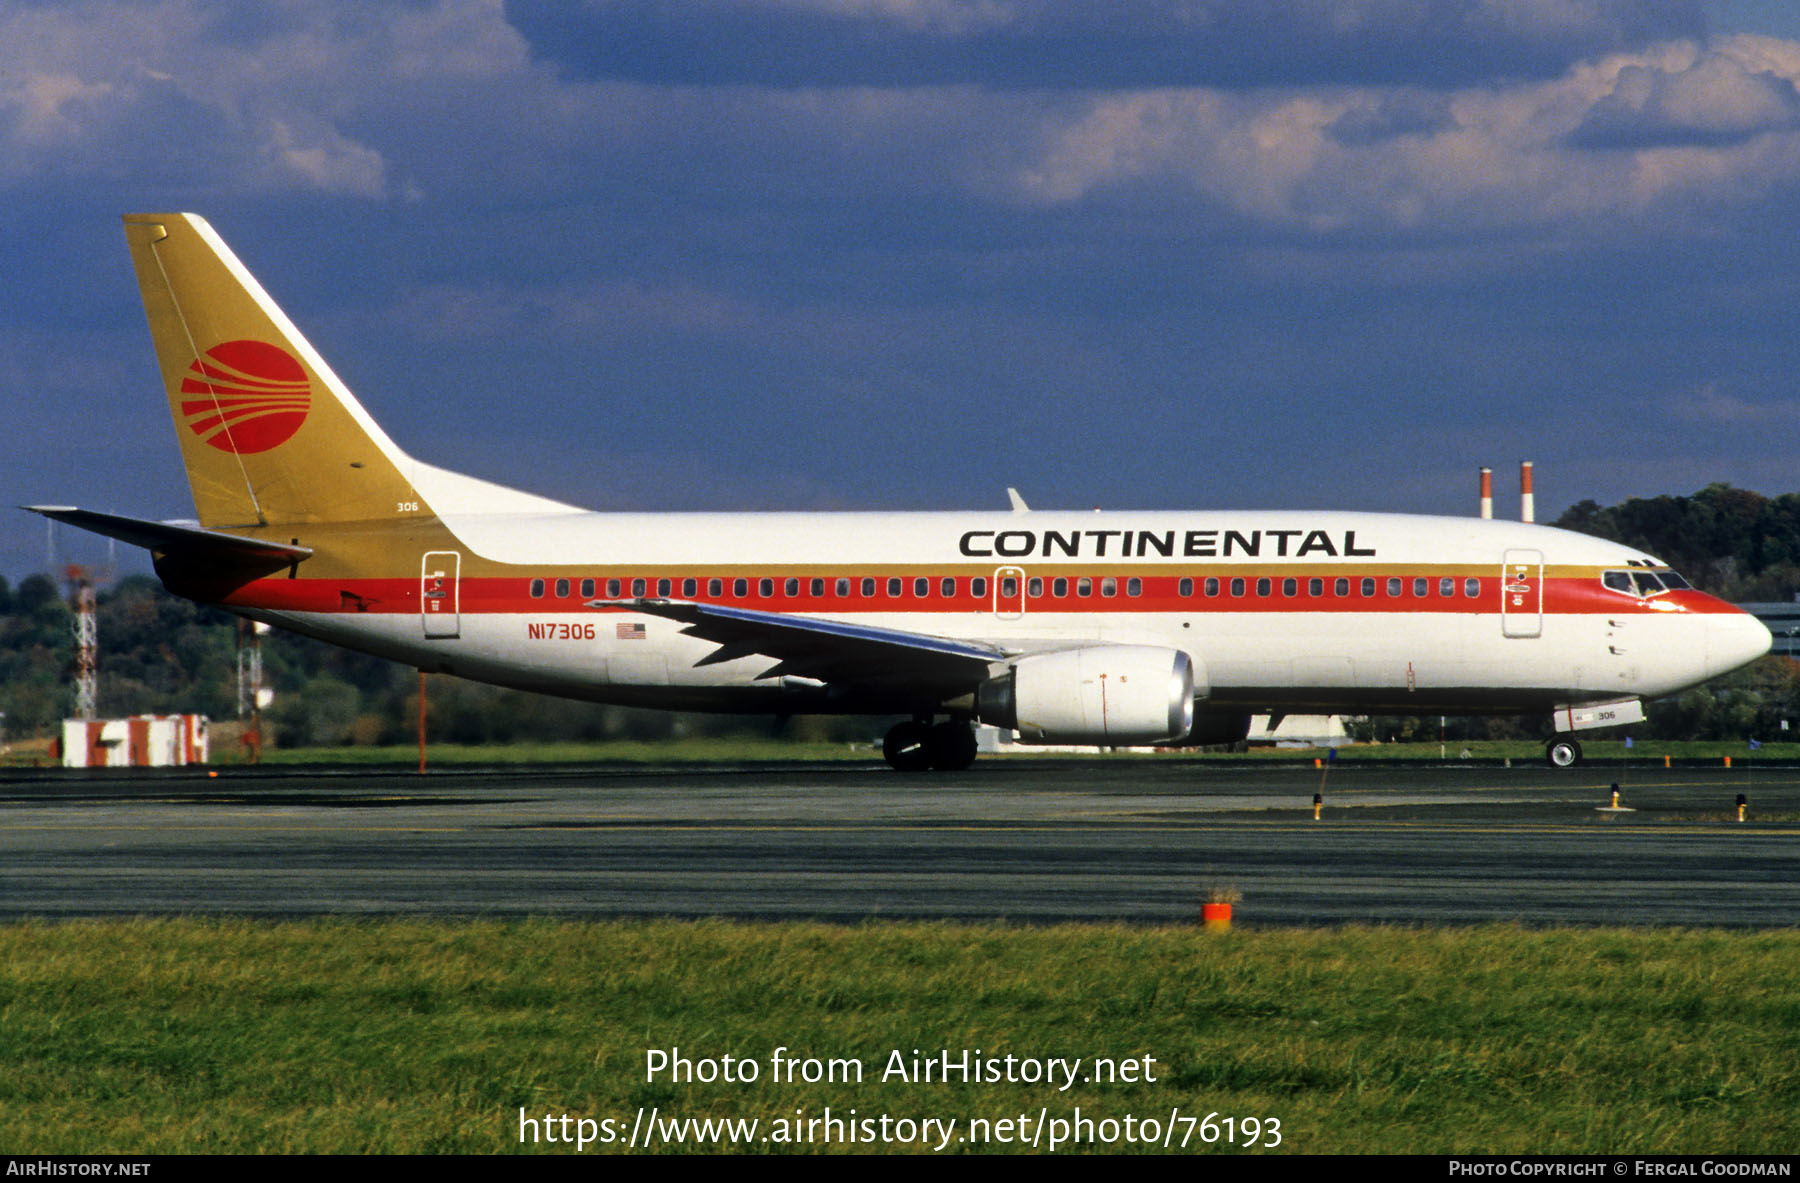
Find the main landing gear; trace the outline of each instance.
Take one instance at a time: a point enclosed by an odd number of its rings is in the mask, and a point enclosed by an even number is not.
[[[896,771],[915,772],[931,769],[954,771],[966,769],[974,762],[977,750],[973,729],[967,720],[952,719],[933,725],[927,717],[895,725],[885,736],[883,751],[885,759]]]
[[[1548,742],[1546,746],[1546,761],[1552,768],[1569,768],[1579,763],[1582,758],[1582,749],[1580,743],[1572,738],[1559,737]]]

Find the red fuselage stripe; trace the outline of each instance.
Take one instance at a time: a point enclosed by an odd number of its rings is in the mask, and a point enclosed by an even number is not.
[[[734,595],[736,577],[723,578],[724,595],[707,595],[709,577],[699,577],[696,594],[683,594],[684,577],[670,578],[668,593],[658,593],[658,578],[645,578],[645,592],[633,594],[633,576],[622,577],[618,594],[607,594],[608,577],[596,578],[593,592],[583,593],[581,578],[569,578],[567,595],[556,595],[557,578],[542,579],[543,594],[532,596],[533,577],[505,576],[448,580],[436,600],[443,608],[473,615],[591,613],[586,601],[648,596],[713,603],[776,613],[818,614],[994,612],[996,603],[994,578],[987,575],[984,595],[971,595],[969,577],[958,577],[953,597],[940,595],[942,576],[901,576],[901,596],[888,596],[888,575],[877,578],[875,596],[861,595],[861,578],[851,578],[849,596],[836,595],[836,577],[824,577],[824,595],[810,595],[812,576],[799,576],[799,594],[786,594],[786,577],[772,577],[773,595],[760,595],[761,577],[747,577],[747,595]],[[1075,576],[1065,597],[1052,595],[1048,578],[1043,594],[1022,596],[1024,613],[1157,614],[1275,613],[1298,614],[1376,613],[1497,614],[1500,580],[1493,576],[1479,578],[1478,595],[1467,597],[1464,577],[1453,579],[1453,595],[1442,596],[1439,577],[1426,577],[1426,595],[1415,595],[1415,577],[1402,575],[1400,595],[1388,595],[1388,576],[1377,576],[1375,595],[1361,595],[1361,576],[1350,578],[1350,595],[1335,595],[1334,579],[1324,579],[1324,595],[1311,595],[1308,578],[1297,579],[1296,594],[1283,594],[1284,577],[1269,577],[1269,595],[1255,595],[1259,576],[1246,576],[1243,596],[1228,594],[1233,576],[1222,577],[1219,595],[1203,595],[1204,577],[1143,576],[1140,595],[1127,594],[1127,577],[1117,577],[1114,595],[1102,595],[1102,576],[1095,575],[1089,596],[1075,594]],[[267,578],[247,585],[223,601],[229,605],[299,612],[413,614],[421,612],[421,582],[417,577],[348,579]],[[1737,613],[1735,606],[1694,590],[1675,591],[1645,599],[1610,591],[1592,577],[1542,579],[1542,611],[1548,615]],[[1527,591],[1508,611],[1535,615],[1534,596]],[[1001,612],[1017,614],[1021,596],[999,596]],[[914,578],[927,578],[929,595],[914,596]],[[1194,595],[1179,594],[1179,579],[1194,578]]]

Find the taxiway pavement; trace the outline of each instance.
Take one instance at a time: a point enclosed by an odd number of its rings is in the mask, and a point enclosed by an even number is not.
[[[0,773],[0,918],[153,915],[383,915],[810,918],[834,921],[915,918],[1192,923],[1209,886],[1241,892],[1239,926],[1476,923],[1774,926],[1800,925],[1800,769],[1494,766],[1339,763],[1322,772],[1304,765],[1129,758],[986,759],[966,773],[898,775],[875,763],[748,767],[546,768],[418,774],[348,769],[221,769],[215,779],[203,772]],[[1603,812],[1615,781],[1628,812]],[[1736,822],[1736,794],[1749,797],[1748,821]],[[1323,786],[1323,819],[1313,821],[1312,797]]]

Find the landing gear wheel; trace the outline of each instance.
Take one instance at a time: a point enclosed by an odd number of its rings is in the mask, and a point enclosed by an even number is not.
[[[884,758],[895,770],[903,772],[917,772],[927,770],[932,764],[931,729],[927,723],[903,722],[892,727],[884,739],[883,750]]]
[[[931,767],[939,770],[960,771],[972,766],[977,754],[977,746],[973,730],[967,723],[953,720],[935,725],[930,729],[928,741]]]
[[[1582,747],[1575,739],[1556,739],[1549,742],[1546,747],[1546,761],[1552,768],[1569,768],[1579,763],[1582,758]]]

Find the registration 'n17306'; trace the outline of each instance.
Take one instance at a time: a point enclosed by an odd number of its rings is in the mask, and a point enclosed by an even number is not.
[[[540,640],[593,640],[597,637],[594,623],[542,622],[527,622],[527,639]]]

